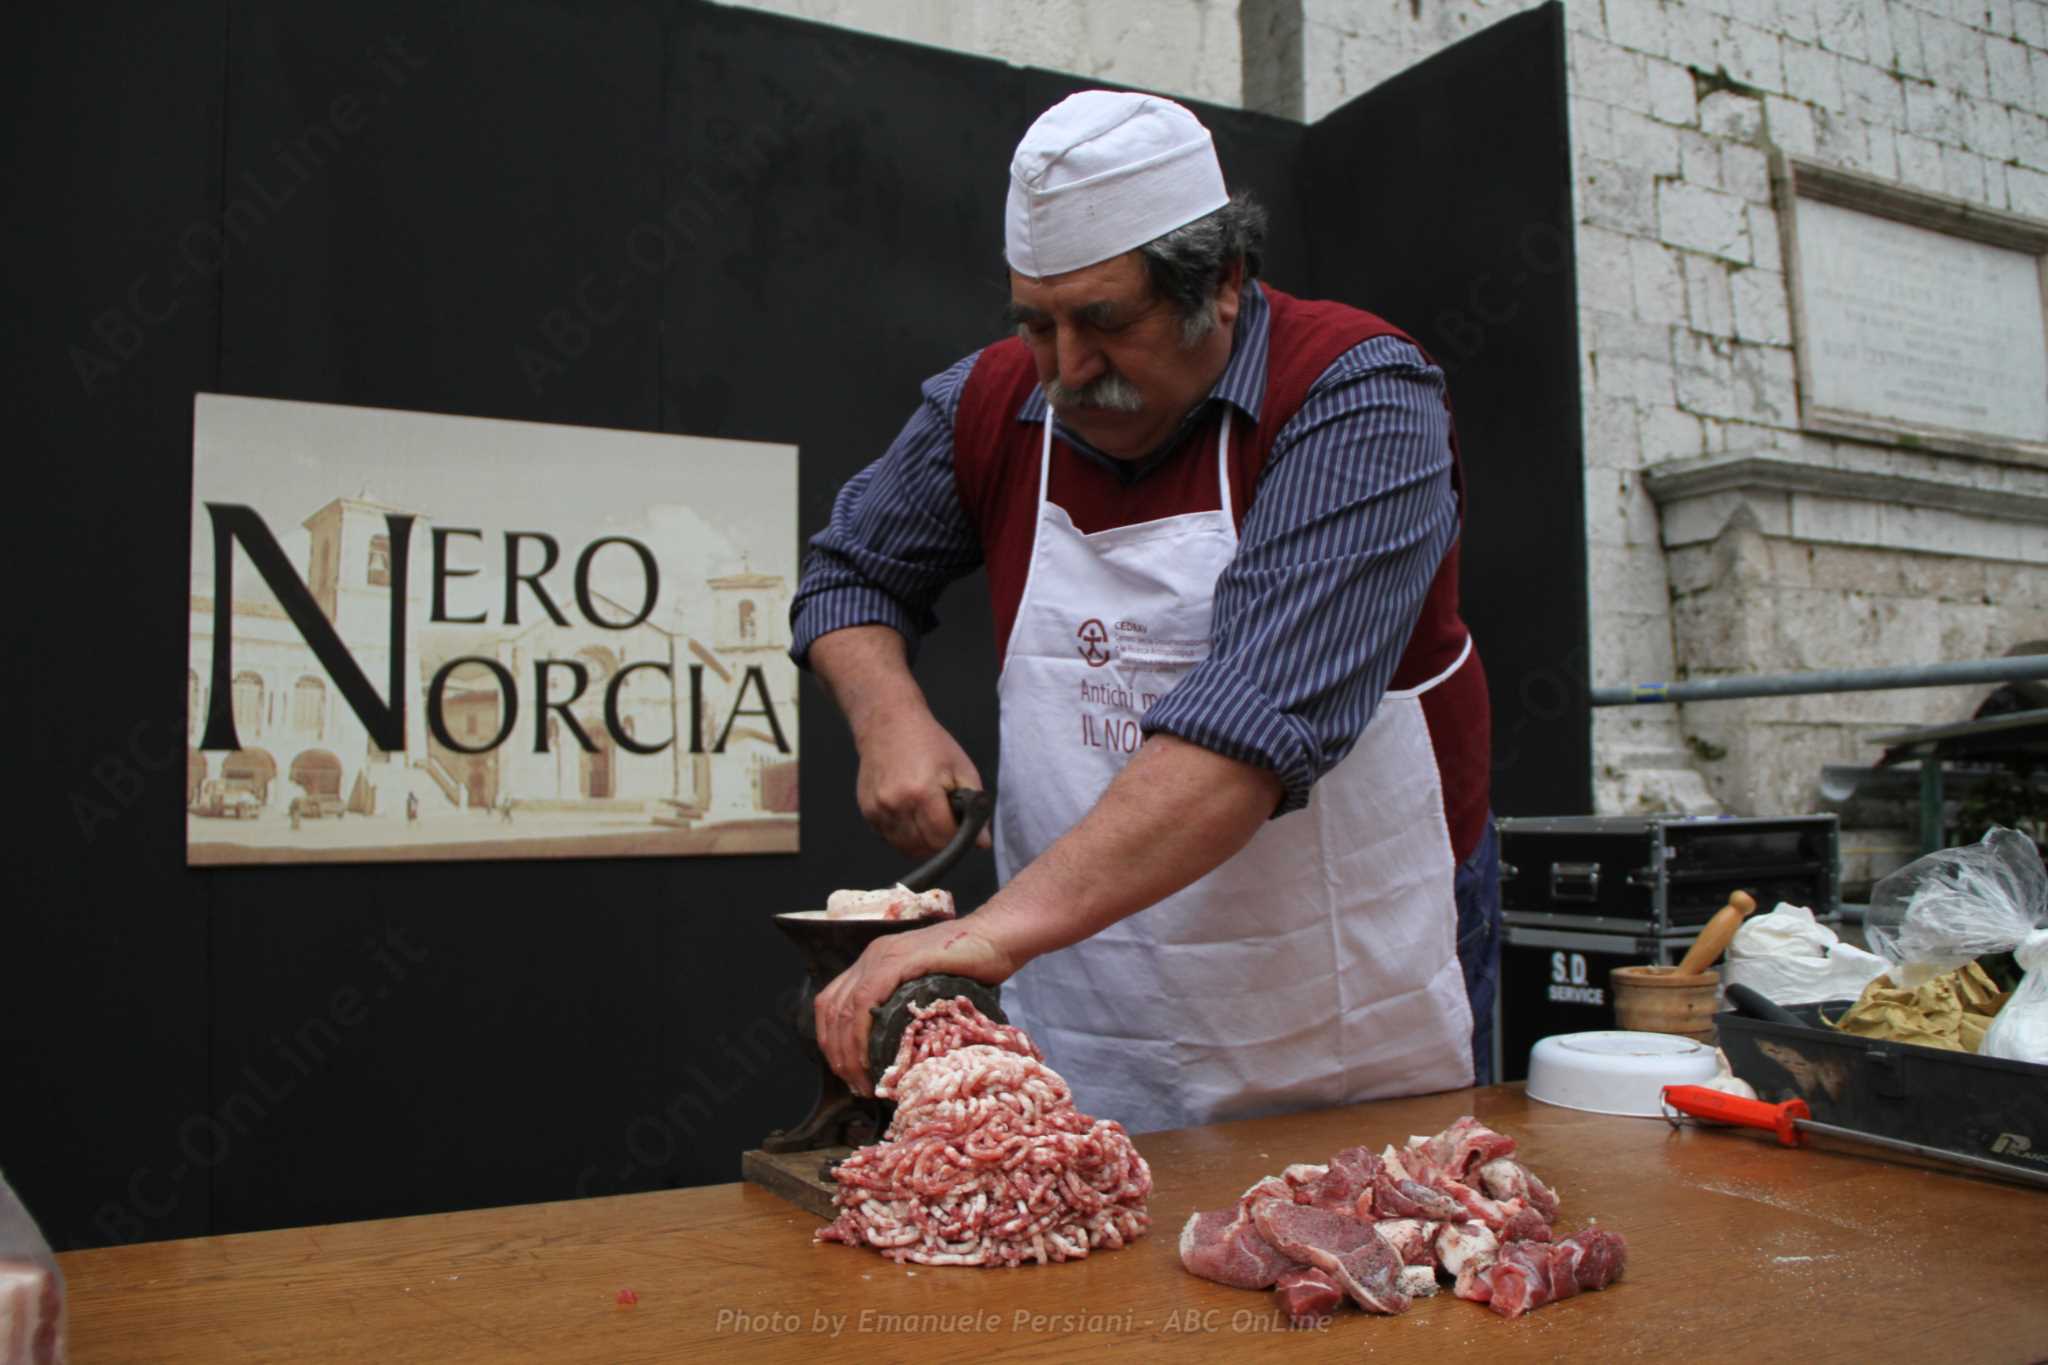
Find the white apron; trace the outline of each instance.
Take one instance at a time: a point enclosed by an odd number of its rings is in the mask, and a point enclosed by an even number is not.
[[[1003,1006],[1072,1086],[1079,1109],[1140,1132],[1469,1086],[1472,1020],[1455,946],[1454,863],[1437,768],[1419,697],[1468,661],[1470,642],[1456,664],[1422,687],[1387,694],[1352,752],[1315,785],[1306,808],[1269,822],[1237,856],[1187,888],[1075,945],[1034,960],[1006,983]],[[998,876],[1005,884],[1092,808],[1138,743],[1138,716],[1210,650],[1214,582],[1237,550],[1228,469],[1231,418],[1226,410],[1217,454],[1221,508],[1083,535],[1047,496],[1053,416],[1047,411],[1032,561],[1000,674],[1000,792],[993,823]]]

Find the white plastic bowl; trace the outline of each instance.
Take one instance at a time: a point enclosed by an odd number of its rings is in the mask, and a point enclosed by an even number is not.
[[[1692,1039],[1676,1035],[1633,1031],[1601,1031],[1549,1036],[1538,1041],[1532,1049],[1526,1087],[1529,1097],[1561,1107],[1608,1115],[1662,1117],[1660,1093],[1665,1085],[1706,1083],[1719,1069],[1716,1050]]]

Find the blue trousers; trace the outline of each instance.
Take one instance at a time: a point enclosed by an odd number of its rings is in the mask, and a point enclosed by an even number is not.
[[[1498,837],[1490,814],[1481,841],[1472,853],[1455,871],[1455,896],[1457,911],[1457,949],[1474,1021],[1472,1039],[1475,1085],[1493,1084],[1493,1013],[1499,982],[1502,923]]]

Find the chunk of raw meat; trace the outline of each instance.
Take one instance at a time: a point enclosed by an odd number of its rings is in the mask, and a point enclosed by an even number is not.
[[[1469,1265],[1476,1271],[1491,1265],[1496,1257],[1500,1243],[1493,1230],[1479,1222],[1443,1223],[1436,1234],[1435,1247],[1438,1262],[1445,1271],[1455,1278],[1462,1275]]]
[[[828,897],[825,913],[827,919],[873,919],[888,920],[925,919],[951,919],[956,917],[955,903],[950,891],[940,888],[921,893],[899,886],[874,890],[836,890]]]
[[[1410,1307],[1411,1297],[1399,1288],[1401,1258],[1369,1224],[1339,1212],[1263,1198],[1253,1204],[1253,1219],[1261,1234],[1279,1250],[1329,1273],[1353,1300],[1369,1312],[1398,1314]]]
[[[1292,1188],[1295,1202],[1366,1218],[1366,1214],[1359,1211],[1361,1197],[1369,1197],[1381,1161],[1367,1147],[1359,1146],[1336,1153],[1325,1166],[1291,1166],[1285,1173],[1287,1182]]]
[[[1372,1206],[1376,1219],[1399,1218],[1416,1218],[1435,1221],[1460,1220],[1470,1216],[1459,1201],[1421,1181],[1399,1173],[1404,1169],[1394,1162],[1387,1162],[1376,1175],[1372,1192]]]
[[[1283,1312],[1297,1323],[1329,1316],[1341,1307],[1346,1297],[1344,1289],[1328,1272],[1314,1266],[1299,1266],[1281,1275],[1274,1288]]]
[[[1435,1267],[1431,1265],[1403,1265],[1397,1276],[1397,1283],[1401,1290],[1412,1298],[1432,1297],[1440,1290]]]
[[[1435,1266],[1434,1237],[1440,1224],[1416,1219],[1389,1219],[1375,1221],[1373,1226],[1402,1259],[1405,1264]]]
[[[1556,1193],[1518,1162],[1504,1158],[1497,1158],[1480,1166],[1477,1173],[1478,1182],[1487,1193],[1500,1200],[1519,1199],[1539,1212],[1547,1222],[1555,1222],[1561,1203]]]
[[[1558,1243],[1520,1241],[1503,1244],[1493,1265],[1482,1270],[1469,1267],[1459,1275],[1455,1291],[1459,1296],[1485,1303],[1504,1316],[1513,1317],[1585,1290],[1600,1290],[1619,1278],[1626,1263],[1626,1242],[1617,1234],[1591,1227]]]
[[[1432,1137],[1410,1138],[1409,1151],[1421,1151],[1429,1161],[1454,1179],[1465,1179],[1474,1166],[1509,1156],[1517,1147],[1514,1139],[1490,1129],[1470,1115],[1460,1118],[1442,1132]]]
[[[0,1360],[9,1365],[56,1365],[65,1355],[65,1306],[58,1276],[41,1264],[26,1260],[0,1259]]]
[[[1300,1261],[1275,1249],[1260,1233],[1242,1209],[1192,1214],[1180,1238],[1180,1257],[1185,1268],[1200,1277],[1236,1288],[1261,1289],[1272,1286],[1287,1272],[1299,1267]]]
[[[1534,1208],[1520,1207],[1495,1230],[1501,1242],[1522,1241],[1551,1242],[1553,1235],[1550,1223]]]

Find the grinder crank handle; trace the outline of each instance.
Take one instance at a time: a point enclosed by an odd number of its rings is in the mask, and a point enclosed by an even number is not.
[[[948,792],[948,800],[957,821],[956,833],[948,844],[929,860],[899,879],[898,884],[913,892],[928,891],[947,874],[973,844],[992,815],[994,798],[992,794],[975,789],[957,788]]]
[[[1663,1087],[1661,1094],[1664,1102],[1684,1114],[1710,1121],[1757,1128],[1775,1133],[1780,1143],[1787,1146],[1801,1146],[1803,1139],[1797,1121],[1811,1118],[1810,1109],[1804,1101],[1796,1098],[1776,1104],[1751,1099],[1703,1086],[1675,1085]]]

